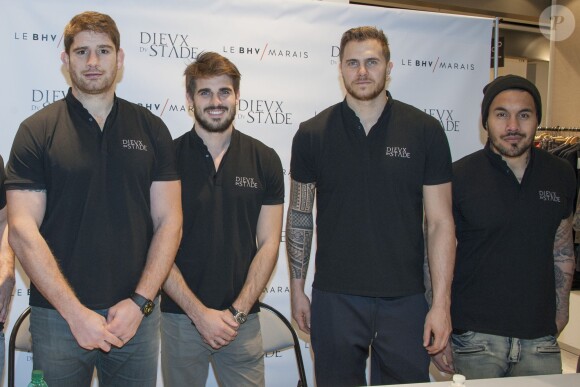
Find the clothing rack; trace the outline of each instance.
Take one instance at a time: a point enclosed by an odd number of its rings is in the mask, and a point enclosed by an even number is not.
[[[563,127],[558,126],[554,127],[538,127],[537,130],[538,131],[561,132],[580,132],[580,127]]]

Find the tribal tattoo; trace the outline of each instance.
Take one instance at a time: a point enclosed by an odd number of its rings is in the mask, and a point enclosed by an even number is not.
[[[306,278],[310,257],[313,236],[314,222],[312,214],[315,194],[315,183],[300,183],[292,180],[291,187],[290,201],[287,218],[286,235],[286,242],[291,274],[291,279],[302,279]]]
[[[572,228],[572,215],[568,218],[563,220],[557,230],[555,235],[553,255],[554,255],[554,263],[556,294],[556,314],[557,324],[565,325],[568,319],[569,299],[569,295],[572,283],[575,266],[575,260],[573,251]],[[557,328],[562,329],[563,325]]]

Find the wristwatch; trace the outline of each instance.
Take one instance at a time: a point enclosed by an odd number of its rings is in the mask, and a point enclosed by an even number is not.
[[[239,324],[243,324],[247,321],[247,317],[246,313],[239,311],[233,307],[233,305],[229,307],[229,311],[231,312],[234,317],[234,318]]]
[[[149,316],[152,312],[155,306],[155,305],[152,300],[148,299],[145,297],[137,293],[133,293],[130,298],[138,306],[145,317]]]

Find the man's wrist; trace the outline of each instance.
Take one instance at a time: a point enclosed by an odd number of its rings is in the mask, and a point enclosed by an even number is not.
[[[232,305],[228,309],[232,315],[233,315],[235,320],[240,324],[242,324],[246,322],[247,320],[247,313],[237,309]]]
[[[155,305],[152,300],[149,299],[136,292],[130,296],[130,298],[139,308],[145,317],[149,316],[153,311]]]

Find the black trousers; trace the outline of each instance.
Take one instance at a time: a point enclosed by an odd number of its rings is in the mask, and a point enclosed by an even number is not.
[[[314,356],[315,375],[318,387],[357,386],[366,385],[366,363],[370,350],[371,358],[371,381],[373,385],[429,382],[429,368],[430,358],[423,346],[422,341],[425,318],[428,308],[423,294],[394,298],[381,298],[356,296],[327,292],[313,289],[311,309],[311,339]]]

